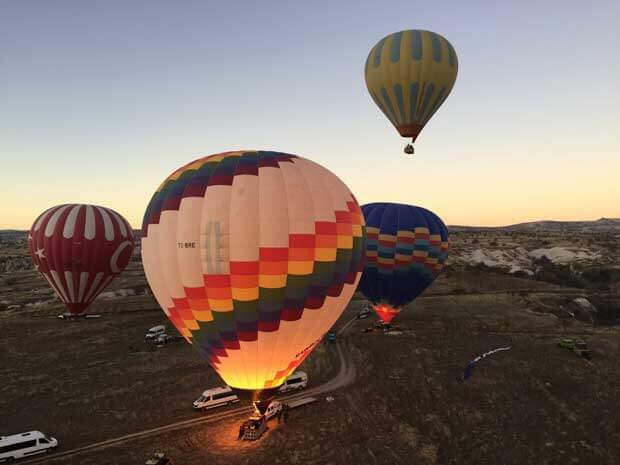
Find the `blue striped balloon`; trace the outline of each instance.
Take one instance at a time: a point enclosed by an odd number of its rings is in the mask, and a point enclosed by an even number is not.
[[[447,257],[448,247],[448,231],[442,220],[432,212],[420,207],[402,204],[388,203],[373,203],[361,206],[366,222],[366,265],[358,288],[370,302],[379,316],[387,323],[398,314],[401,308],[411,302],[433,282],[441,270]]]

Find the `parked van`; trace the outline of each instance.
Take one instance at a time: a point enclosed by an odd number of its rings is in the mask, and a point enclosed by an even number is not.
[[[55,438],[45,435],[39,431],[32,431],[14,435],[0,437],[0,461],[5,462],[9,462],[15,459],[43,453],[49,452],[58,446],[58,442]]]
[[[282,393],[288,392],[294,390],[299,390],[307,387],[308,377],[306,373],[301,371],[292,373],[279,388],[279,392]]]
[[[208,409],[222,406],[238,402],[239,400],[238,396],[233,392],[232,388],[228,386],[205,390],[200,397],[193,402],[194,409]]]
[[[273,400],[269,405],[266,410],[264,414],[267,420],[271,419],[275,416],[282,410],[283,406],[279,401]],[[260,416],[260,412],[254,404],[254,414],[252,418]]]
[[[166,330],[164,325],[159,325],[151,328],[146,332],[145,337],[145,341],[154,341],[159,335],[164,334]]]

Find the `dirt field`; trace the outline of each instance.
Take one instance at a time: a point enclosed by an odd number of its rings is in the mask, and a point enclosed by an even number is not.
[[[620,333],[615,328],[595,329],[582,323],[565,330],[553,316],[531,312],[514,296],[443,296],[423,299],[401,317],[402,335],[363,334],[359,331],[370,324],[368,319],[356,322],[348,336],[339,340],[353,361],[357,376],[355,384],[334,394],[334,402],[325,401],[293,411],[288,425],[273,424],[265,437],[257,443],[236,443],[238,418],[159,435],[75,457],[66,464],[140,463],[151,450],[162,449],[181,464],[309,463],[314,464],[386,463],[405,464],[569,464],[616,465],[620,459],[620,431],[618,387],[620,383]],[[102,439],[140,428],[140,421],[167,423],[183,416],[188,400],[174,391],[192,390],[192,376],[182,376],[177,388],[166,392],[165,383],[146,383],[166,398],[166,408],[153,415],[137,414],[119,422],[101,413],[101,425],[110,424],[105,431],[93,425],[92,434]],[[583,338],[592,346],[594,358],[591,364],[556,345],[563,334]],[[456,381],[472,354],[509,344],[513,349],[488,357],[475,369],[472,380],[462,384]],[[114,406],[121,420],[126,417],[126,409],[142,403],[141,395],[131,394],[131,400]],[[73,433],[83,425],[75,421],[67,428]],[[75,418],[69,411],[55,414]],[[189,363],[178,371],[192,369]]]
[[[404,464],[479,465],[567,464],[620,465],[620,357],[620,326],[599,326],[556,316],[555,309],[587,291],[475,269],[449,269],[422,298],[404,310],[395,322],[400,326],[401,334],[362,333],[374,320],[356,320],[334,345],[322,343],[301,368],[310,374],[311,389],[333,378],[340,370],[338,346],[356,375],[354,383],[331,393],[322,393],[317,403],[292,411],[289,424],[281,426],[272,420],[269,432],[257,443],[237,443],[239,416],[187,426],[62,458],[59,453],[205,415],[191,410],[191,402],[204,389],[222,384],[215,374],[185,341],[152,350],[142,340],[147,328],[168,322],[148,292],[138,261],[112,286],[110,298],[98,300],[90,312],[104,315],[99,320],[61,321],[55,317],[61,310],[43,281],[33,271],[16,271],[0,280],[4,310],[0,312],[0,435],[34,429],[51,432],[61,443],[59,451],[36,463],[140,465],[153,450],[165,450],[176,464]],[[476,354],[508,344],[512,349],[486,358],[475,368],[472,380],[460,384],[457,380],[469,360]],[[593,351],[592,364],[557,345],[561,336],[587,340]],[[354,317],[364,303],[357,295],[335,327],[342,328]]]

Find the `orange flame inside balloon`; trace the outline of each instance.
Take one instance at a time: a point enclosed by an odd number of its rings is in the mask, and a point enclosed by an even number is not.
[[[400,309],[394,308],[386,304],[382,303],[377,305],[373,305],[373,309],[385,324],[390,324],[393,318],[397,316],[400,312]]]

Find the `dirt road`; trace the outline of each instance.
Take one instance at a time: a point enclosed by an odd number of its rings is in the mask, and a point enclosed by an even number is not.
[[[176,422],[170,424],[125,435],[66,451],[56,453],[51,456],[45,456],[28,461],[28,463],[58,463],[81,454],[97,451],[135,440],[143,439],[165,433],[181,430],[203,424],[208,424],[245,415],[252,409],[246,405],[224,411],[211,413],[198,418],[193,418]],[[340,368],[335,377],[322,385],[293,394],[280,397],[280,401],[290,401],[310,396],[316,396],[327,393],[351,384],[355,379],[355,368],[348,354],[348,345],[346,340],[335,345],[339,356]],[[354,318],[343,325],[338,332],[338,336],[344,336],[350,329],[356,319]]]

